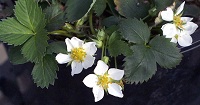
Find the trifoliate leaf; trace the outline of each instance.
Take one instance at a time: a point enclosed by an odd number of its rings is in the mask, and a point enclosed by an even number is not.
[[[182,56],[182,55],[174,43],[171,43],[169,39],[167,39],[162,36],[156,36],[150,41],[149,45],[140,44],[134,45],[130,48],[134,51],[133,55],[125,58],[125,65],[124,63],[125,69],[124,67],[125,73],[125,78],[127,81],[128,82],[132,83],[136,83],[136,84],[140,82],[141,83],[148,80],[149,79],[154,75],[157,69],[156,67],[156,63],[157,63],[161,66],[166,68],[170,68],[174,67],[180,63]]]
[[[49,84],[54,85],[55,79],[57,79],[57,75],[56,71],[58,71],[58,68],[57,63],[55,59],[56,58],[50,55],[47,55],[43,58],[42,62],[36,63],[33,69],[32,74],[34,81],[37,85],[38,86],[42,88],[46,87],[47,89],[49,85]]]
[[[151,40],[149,44],[151,47],[153,53],[156,59],[157,63],[161,66],[165,68],[170,68],[174,67],[179,64],[182,59],[182,54],[181,54],[179,49],[176,46],[176,44],[172,43],[167,39],[165,37],[157,36]]]
[[[30,29],[35,33],[40,30],[43,29],[44,29],[46,21],[45,19],[45,15],[42,13],[42,9],[40,8],[35,0],[18,0],[16,3],[14,13],[15,11],[15,15],[18,21],[22,24]]]
[[[17,46],[15,47],[10,47],[9,50],[9,54],[8,52],[9,58],[9,59],[11,62],[12,63],[16,65],[19,64],[23,64],[27,62],[27,61],[21,53],[21,47],[23,46]]]
[[[94,10],[97,16],[99,16],[103,13],[106,8],[106,1],[104,0],[97,0],[95,4],[94,5]]]
[[[134,52],[132,56],[129,56],[125,58],[125,65],[124,63],[125,69],[124,67],[125,73],[125,78],[127,82],[139,84],[137,83],[143,83],[143,82],[148,80],[155,74],[157,69],[156,65],[156,61],[154,56],[151,50],[152,49],[150,49],[144,45],[135,45],[132,47],[131,48],[133,51]]]
[[[47,23],[46,28],[48,31],[52,31],[60,29],[63,25],[64,27],[65,19],[66,21],[65,16],[65,12],[62,10],[61,9],[59,4],[58,3],[54,3],[56,4],[53,4],[45,9],[45,11],[44,11],[46,15]]]
[[[127,43],[121,40],[121,36],[118,32],[114,32],[110,37],[109,39],[108,46],[108,50],[110,55],[114,57],[118,57],[117,56],[122,54],[126,56],[131,55],[132,54],[132,50],[130,48]]]
[[[9,18],[5,20],[4,19],[1,23],[0,21],[0,40],[6,42],[6,43],[16,45],[14,46],[21,45],[29,39],[33,34],[33,32],[32,31],[21,24],[15,19],[13,18]]]
[[[114,0],[114,3],[115,1],[117,11],[122,15],[128,18],[128,17],[133,18],[139,18],[137,19],[143,18],[148,15],[148,11],[150,8],[150,3],[148,1],[144,0],[125,0],[127,1],[123,0]]]
[[[93,2],[93,0],[67,0],[67,4],[66,2],[67,8],[66,10],[67,14],[67,21],[68,21],[72,22],[81,18],[87,13],[90,7]]]
[[[154,3],[156,8],[157,12],[159,12],[165,9],[173,4],[175,0],[153,0]]]
[[[48,47],[47,48],[47,52],[48,54],[57,53],[57,54],[60,53],[67,54],[68,51],[67,50],[66,43],[62,41],[57,41],[59,42],[54,42],[50,43]]]
[[[135,19],[126,19],[122,21],[119,25],[119,30],[122,34],[123,37],[130,42],[141,44],[148,43],[150,36],[150,31],[147,25],[148,24],[142,23],[144,22],[137,20],[139,19],[133,18]]]
[[[47,40],[49,39],[47,35],[47,32],[45,30],[41,30],[41,31],[37,33],[26,42],[22,48],[22,53],[27,60],[34,62],[40,62],[38,61],[42,60],[43,56],[44,56],[46,51],[46,47],[48,46]]]

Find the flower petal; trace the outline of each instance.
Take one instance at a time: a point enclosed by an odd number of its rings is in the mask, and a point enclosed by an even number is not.
[[[178,41],[179,45],[184,47],[189,46],[192,44],[192,37],[188,34],[183,33],[178,39]]]
[[[78,48],[83,46],[83,44],[84,42],[78,38],[76,37],[72,37],[70,41],[74,48],[77,48],[78,46]]]
[[[121,88],[118,84],[114,83],[110,84],[108,84],[108,93],[114,96],[122,98],[123,96],[123,92],[122,94]]]
[[[166,21],[173,21],[173,18],[174,14],[171,8],[167,7],[169,8],[166,8],[166,11],[162,11],[161,14],[162,19]]]
[[[166,38],[170,38],[174,37],[177,33],[177,30],[175,25],[170,23],[166,23],[168,24],[163,25],[161,29],[162,29],[163,33],[163,35],[167,36],[166,37]]]
[[[94,85],[92,92],[93,90],[94,99],[95,97],[95,102],[100,101],[104,96],[104,92],[103,88],[97,85],[95,87]]]
[[[72,70],[71,73],[72,77],[75,73],[76,74],[82,73],[81,72],[83,69],[83,67],[81,63],[74,61],[73,61],[71,65]]]
[[[98,79],[98,77],[94,74],[90,74],[88,75],[84,78],[83,82],[87,87],[91,88],[97,85]]]
[[[177,8],[175,15],[179,15],[183,10],[184,9],[185,1]]]
[[[115,80],[121,80],[124,75],[124,70],[114,69],[116,68],[112,68],[108,70],[108,73],[111,78]]]
[[[181,20],[184,22],[182,23],[186,23],[189,22],[193,20],[193,18],[187,17],[181,17]]]
[[[104,61],[99,60],[97,63],[97,65],[94,70],[94,73],[98,75],[103,75],[105,72],[106,74],[106,72],[108,69],[109,68],[108,65],[103,62]]]
[[[60,64],[64,64],[70,62],[72,60],[70,56],[70,55],[59,53],[56,57],[57,62]]]
[[[67,51],[70,52],[72,52],[70,51],[74,48],[73,47],[72,43],[71,43],[69,38],[67,38],[66,37],[65,42],[67,46]]]
[[[84,44],[83,45],[84,50],[85,48],[86,53],[90,55],[94,55],[95,54],[97,50],[96,43],[94,42],[88,42]]]
[[[183,26],[184,31],[185,31],[189,34],[193,34],[198,27],[198,25],[192,22],[188,22],[184,25]]]
[[[94,57],[90,55],[86,55],[85,60],[84,58],[84,62],[82,62],[82,65],[84,69],[86,69],[90,67],[94,64],[95,57]]]
[[[170,42],[177,43],[177,39],[174,37],[173,37]]]

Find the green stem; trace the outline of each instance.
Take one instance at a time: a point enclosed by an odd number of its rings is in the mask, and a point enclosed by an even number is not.
[[[95,31],[93,25],[93,12],[90,12],[89,17],[89,23],[90,29],[93,35],[95,35]]]
[[[116,57],[114,57],[115,67],[116,69],[117,67],[117,62]]]
[[[146,17],[142,18],[143,21],[147,19],[150,15],[148,14]]]
[[[101,60],[103,60],[104,54],[104,45],[103,43],[102,47]]]
[[[72,35],[67,33],[66,31],[60,30],[55,30],[57,31],[48,32],[48,34],[57,35],[69,37],[72,37]]]

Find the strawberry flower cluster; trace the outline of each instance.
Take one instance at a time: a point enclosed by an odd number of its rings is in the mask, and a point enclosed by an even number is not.
[[[122,79],[124,75],[124,70],[121,70],[114,68],[107,69],[109,68],[108,65],[103,62],[104,61],[99,60],[95,69],[94,68],[94,73],[96,74],[90,74],[84,78],[83,82],[87,87],[92,88],[94,89],[92,90],[94,95],[95,101],[96,102],[102,99],[104,95],[104,90],[110,94],[114,96],[122,98],[123,96],[122,90],[123,88],[123,84]],[[56,59],[59,64],[63,64],[67,63],[71,64],[71,70],[72,68],[71,75],[74,76],[74,74],[78,74],[82,72],[83,68],[86,69],[90,67],[94,64],[95,59],[94,54],[95,54],[97,50],[96,44],[95,42],[91,42],[83,43],[85,42],[76,37],[72,37],[71,39],[67,38],[66,38],[65,42],[66,42],[68,54],[64,54],[60,53],[56,56]]]
[[[191,22],[193,18],[187,17],[182,17],[184,7],[185,3],[184,1],[177,9],[175,12],[170,7],[166,8],[166,10],[161,12],[161,15],[162,19],[170,23],[163,24],[162,28],[163,34],[166,38],[171,38],[171,42],[177,43],[177,41],[179,45],[184,47],[189,46],[192,44],[192,39],[191,34],[193,34],[198,27],[198,25],[192,22]]]

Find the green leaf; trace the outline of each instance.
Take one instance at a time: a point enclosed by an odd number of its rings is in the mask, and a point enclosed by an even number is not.
[[[139,18],[137,19],[143,18],[148,15],[148,11],[150,8],[150,4],[147,0],[147,3],[146,0],[125,0],[127,1],[121,0],[114,0],[115,3],[117,7],[116,8],[120,14],[128,18],[128,17],[135,18]]]
[[[110,26],[116,25],[120,22],[120,18],[115,16],[111,16],[109,17],[108,17],[104,19],[103,18],[102,25],[103,25],[107,27],[112,27]]]
[[[58,71],[58,68],[57,63],[55,59],[56,58],[50,55],[46,55],[43,59],[42,62],[38,63],[36,63],[33,69],[32,74],[34,81],[34,83],[38,84],[36,85],[42,88],[46,87],[47,89],[49,86],[49,84],[54,85],[55,79],[57,79],[57,75],[56,71]]]
[[[41,59],[42,61],[42,59],[46,52],[46,48],[48,45],[47,40],[49,39],[47,35],[47,32],[44,30],[42,30],[28,40],[24,45],[22,48],[22,53],[26,59],[32,62],[39,62]]]
[[[54,53],[58,53],[56,54],[60,53],[67,54],[67,50],[66,43],[62,41],[57,41],[59,42],[54,42],[50,43],[48,47],[47,48],[47,53],[51,54]]]
[[[119,30],[124,38],[130,42],[143,44],[148,43],[150,36],[150,31],[147,25],[148,24],[143,23],[143,21],[139,21],[139,20],[135,18],[133,19],[126,19],[122,21],[119,25]]]
[[[46,28],[48,31],[52,31],[56,30],[61,29],[62,25],[63,27],[65,23],[65,13],[62,9],[61,11],[60,4],[56,3],[54,4],[53,4],[45,9],[45,11],[44,11],[46,15],[47,23]]]
[[[182,59],[182,54],[181,54],[179,49],[176,46],[176,44],[172,43],[167,39],[165,37],[157,36],[155,38],[150,41],[149,45],[150,45],[157,62],[159,65],[165,68],[170,68],[174,67],[179,64]]]
[[[125,66],[124,71],[125,69],[125,78],[127,82],[134,83],[138,84],[139,82],[142,83],[145,81],[149,80],[156,72],[157,69],[156,64],[155,58],[151,50],[147,47],[143,45],[134,45],[134,46],[130,48],[134,51],[133,55],[125,58],[124,60],[126,61],[124,65]]]
[[[88,11],[90,7],[93,2],[93,0],[68,0],[66,4],[67,8],[66,10],[67,14],[67,21],[72,22],[77,20],[83,17]]]
[[[11,62],[12,63],[16,65],[21,64],[23,64],[27,62],[27,61],[21,53],[21,47],[23,46],[18,46],[16,47],[10,47],[9,50],[9,54],[8,52],[9,58],[9,59]]]
[[[157,10],[157,12],[159,12],[165,9],[173,4],[175,0],[153,0],[156,8]]]
[[[7,18],[9,19],[4,20],[1,22],[0,23],[0,40],[1,40],[9,44],[12,44],[16,46],[21,45],[29,39],[33,34],[33,32],[24,26],[19,23],[16,19],[12,18]]]
[[[44,29],[46,21],[45,19],[45,15],[42,13],[42,9],[40,8],[35,0],[18,0],[16,3],[14,13],[15,11],[15,15],[19,22],[30,29],[35,33],[40,30],[43,29]]]
[[[118,32],[114,32],[110,37],[109,39],[108,46],[108,50],[110,55],[114,57],[118,57],[117,56],[122,54],[126,56],[131,55],[132,54],[132,50],[130,48],[127,43],[121,40],[121,36]]]
[[[179,50],[174,43],[171,43],[170,40],[162,36],[156,36],[150,41],[149,45],[144,45],[139,44],[137,45],[133,45],[131,48],[134,52],[132,56],[126,57],[124,60],[126,61],[124,65],[125,66],[124,71],[125,69],[125,77],[126,81],[132,83],[136,83],[136,84],[140,82],[141,83],[148,80],[149,79],[155,74],[157,69],[156,67],[156,63],[157,63],[161,66],[166,68],[170,68],[174,67],[180,63],[182,56],[182,55]]]
[[[99,16],[103,13],[106,8],[106,1],[104,0],[97,0],[95,4],[94,5],[94,10],[97,16]]]

